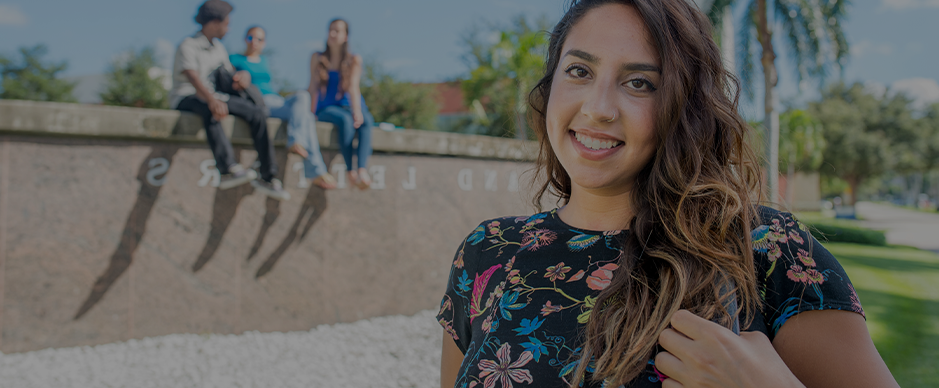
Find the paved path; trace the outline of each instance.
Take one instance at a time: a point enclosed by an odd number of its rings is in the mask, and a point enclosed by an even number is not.
[[[856,206],[857,212],[865,220],[861,223],[868,228],[886,230],[887,243],[911,246],[939,253],[939,213],[932,214],[905,209],[893,206],[868,202],[859,202]]]

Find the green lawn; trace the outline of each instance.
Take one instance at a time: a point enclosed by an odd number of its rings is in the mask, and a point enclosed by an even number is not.
[[[896,246],[880,247],[842,243],[824,243],[845,268],[855,287],[867,315],[867,324],[876,347],[900,385],[905,388],[916,387],[939,387],[939,255],[913,248]]]

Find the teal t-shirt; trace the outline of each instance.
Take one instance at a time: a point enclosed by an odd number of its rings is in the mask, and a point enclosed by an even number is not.
[[[233,54],[229,56],[232,66],[237,70],[244,70],[249,72],[251,76],[252,84],[256,85],[263,94],[277,94],[271,84],[271,77],[270,72],[266,58],[262,56],[259,62],[251,62],[245,55],[239,54]]]

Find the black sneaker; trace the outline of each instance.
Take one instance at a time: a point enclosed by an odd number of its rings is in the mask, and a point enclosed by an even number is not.
[[[225,174],[220,177],[219,189],[224,190],[232,188],[255,180],[258,176],[257,172],[251,169],[246,169],[239,164],[235,164],[229,167],[229,173]]]
[[[264,181],[259,179],[251,181],[252,186],[257,190],[266,195],[274,199],[282,201],[290,199],[290,194],[284,189],[280,180],[275,178],[270,181]]]

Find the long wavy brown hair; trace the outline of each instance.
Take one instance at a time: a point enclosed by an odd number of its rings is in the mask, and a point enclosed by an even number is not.
[[[342,22],[345,27],[345,31],[347,35],[347,39],[340,48],[340,62],[339,69],[341,81],[338,89],[336,98],[339,99],[350,87],[353,61],[352,56],[348,49],[349,25],[347,21],[341,18],[336,18],[330,21],[329,25],[330,29],[335,23]],[[331,49],[327,38],[323,52],[319,53],[318,73],[319,79],[320,93],[325,93],[326,91],[329,79],[329,68],[331,61]]]
[[[575,0],[551,33],[544,76],[528,96],[531,109],[530,123],[541,141],[537,169],[543,181],[533,201],[538,208],[546,194],[557,196],[563,204],[571,198],[571,178],[561,165],[548,140],[545,117],[552,84],[567,34],[589,11],[606,4],[622,4],[634,7],[645,23],[662,63],[662,82],[655,95],[657,151],[638,176],[630,197],[635,214],[629,222],[629,232],[621,243],[623,251],[610,286],[599,295],[584,332],[584,343],[573,385],[580,383],[590,363],[595,370],[590,379],[607,381],[615,387],[637,377],[655,353],[659,334],[668,326],[670,317],[681,308],[731,328],[741,316],[745,327],[760,308],[750,236],[751,226],[755,226],[761,183],[759,160],[747,141],[751,129],[738,113],[739,82],[725,70],[719,49],[712,38],[712,28],[706,17],[687,0]],[[739,310],[726,308],[731,300],[739,304]]]

